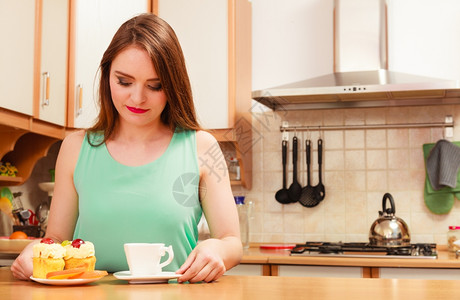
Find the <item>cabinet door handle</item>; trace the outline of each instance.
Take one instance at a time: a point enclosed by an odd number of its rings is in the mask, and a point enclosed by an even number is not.
[[[79,116],[81,113],[82,115],[83,96],[83,88],[82,84],[79,84],[77,87],[77,95],[75,103],[76,115],[77,116]]]
[[[50,76],[49,72],[44,72],[42,73],[43,83],[43,89],[42,102],[42,106],[49,106],[50,96]]]

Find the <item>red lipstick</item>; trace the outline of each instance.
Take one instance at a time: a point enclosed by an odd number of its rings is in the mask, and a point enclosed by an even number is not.
[[[141,114],[146,112],[148,111],[147,109],[143,109],[127,106],[127,109],[132,112],[137,114]]]

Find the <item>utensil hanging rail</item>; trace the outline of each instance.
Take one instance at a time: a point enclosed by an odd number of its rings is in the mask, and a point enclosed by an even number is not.
[[[344,130],[367,129],[385,129],[408,128],[444,128],[444,137],[453,137],[454,121],[452,116],[445,116],[444,122],[422,123],[410,123],[388,124],[373,124],[351,125],[330,125],[320,126],[322,125],[314,126],[310,125],[310,126],[296,126],[289,125],[288,121],[283,121],[280,127],[280,131],[284,132],[287,131],[315,131],[338,130]]]
[[[293,126],[289,125],[287,121],[283,121],[280,127],[280,132],[291,131],[315,131],[338,130],[346,130],[369,129],[386,129],[409,128],[445,128],[445,137],[453,137],[453,128],[454,126],[453,117],[449,115],[445,117],[445,122],[421,123],[413,123],[379,124],[373,124],[351,125],[332,125],[320,126],[322,125],[314,126]]]

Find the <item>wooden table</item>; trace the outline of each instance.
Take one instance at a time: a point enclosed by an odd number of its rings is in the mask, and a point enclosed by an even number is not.
[[[444,280],[377,279],[357,278],[328,278],[249,276],[224,276],[214,283],[190,284],[178,284],[173,281],[167,284],[131,284],[117,279],[110,275],[96,282],[80,286],[54,286],[44,285],[30,281],[19,281],[13,278],[8,267],[2,267],[0,271],[0,291],[1,299],[27,299],[66,300],[137,299],[229,299],[233,300],[240,299],[335,299],[370,299],[374,300],[411,299],[460,299],[460,285],[458,281]]]

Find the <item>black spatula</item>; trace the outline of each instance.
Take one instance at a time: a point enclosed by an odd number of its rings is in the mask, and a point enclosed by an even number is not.
[[[293,139],[293,181],[290,186],[288,191],[289,193],[290,203],[294,203],[298,201],[300,197],[302,191],[302,187],[301,186],[297,180],[297,159],[298,151],[297,153],[298,140],[296,136],[294,136]]]

